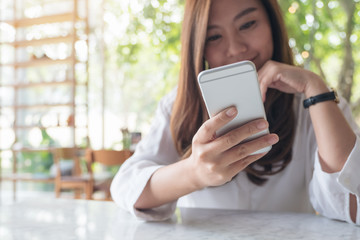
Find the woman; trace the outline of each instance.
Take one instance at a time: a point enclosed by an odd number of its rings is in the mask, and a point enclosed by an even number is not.
[[[276,0],[187,0],[183,24],[181,69],[178,87],[160,102],[153,125],[148,135],[138,146],[134,155],[121,168],[114,179],[111,189],[115,202],[139,217],[149,220],[162,220],[170,217],[176,206],[211,208],[306,212],[317,211],[327,217],[359,224],[360,168],[360,149],[359,130],[351,117],[351,113],[343,98],[338,106],[324,81],[316,74],[294,66],[282,17]],[[261,119],[250,122],[220,137],[215,136],[216,131],[236,116],[237,110],[231,106],[209,120],[196,80],[197,75],[207,67],[212,68],[237,62],[250,59],[256,65],[268,121]],[[239,144],[243,139],[268,127],[272,133],[243,144]],[[304,109],[303,100],[312,97],[319,98],[320,94],[329,95],[331,99],[314,104],[309,100],[309,109]],[[271,152],[255,155],[249,155],[255,151],[273,144]]]

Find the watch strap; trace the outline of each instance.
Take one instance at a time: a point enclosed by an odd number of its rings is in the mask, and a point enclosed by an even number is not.
[[[303,103],[304,108],[309,108],[310,106],[315,104],[318,103],[326,101],[333,101],[337,103],[339,102],[339,99],[335,90],[333,89],[332,89],[333,91],[325,93],[310,97],[310,98],[304,100]]]

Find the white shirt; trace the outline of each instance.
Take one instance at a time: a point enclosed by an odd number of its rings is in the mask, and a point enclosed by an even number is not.
[[[357,137],[356,143],[344,167],[340,172],[330,174],[323,172],[320,166],[317,151],[317,145],[309,111],[302,107],[302,94],[295,95],[294,107],[296,119],[296,133],[293,148],[293,156],[289,165],[281,172],[275,175],[267,177],[268,181],[262,186],[258,186],[249,181],[245,172],[241,172],[231,181],[219,187],[209,187],[184,196],[177,201],[165,205],[161,207],[143,211],[135,210],[134,205],[152,174],[159,168],[179,161],[179,156],[174,146],[170,130],[170,116],[176,95],[176,90],[174,90],[160,101],[151,129],[145,138],[139,143],[133,156],[124,163],[116,175],[111,186],[111,192],[114,200],[120,207],[145,220],[163,220],[169,218],[174,213],[176,206],[183,207],[213,208],[222,209],[240,209],[274,211],[287,211],[309,213],[316,211],[325,216],[335,219],[347,221],[352,223],[349,212],[349,192],[357,195],[357,219],[356,224],[360,224],[360,132],[352,117],[351,112],[345,100],[341,99],[339,106],[349,123],[356,133]]]

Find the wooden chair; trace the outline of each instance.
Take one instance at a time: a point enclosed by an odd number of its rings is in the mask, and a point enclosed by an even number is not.
[[[86,162],[86,166],[88,173],[86,174],[81,173],[80,162],[81,150],[77,148],[58,148],[54,150],[54,162],[56,169],[55,184],[55,188],[56,198],[60,197],[61,190],[66,189],[75,190],[75,198],[80,198],[80,192],[85,193],[86,199],[91,199],[93,191],[93,178],[91,168],[91,162]],[[63,176],[61,170],[61,161],[73,161],[73,167],[71,175],[67,175]]]
[[[129,150],[119,150],[121,151],[113,150],[94,150],[88,149],[85,155],[87,160],[86,161],[92,163],[90,164],[99,163],[105,166],[119,166],[123,163],[130,157],[132,156],[133,152]],[[112,179],[112,176],[108,176],[107,179],[103,179],[100,183],[94,183],[93,192],[100,191],[104,192],[105,194],[105,200],[111,200],[110,187]],[[96,176],[94,176],[94,182],[96,182]]]

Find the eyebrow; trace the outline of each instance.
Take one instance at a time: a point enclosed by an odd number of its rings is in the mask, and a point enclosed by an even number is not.
[[[245,16],[246,15],[251,13],[257,10],[257,8],[253,7],[249,7],[251,8],[248,8],[242,11],[234,17],[234,20],[237,20]]]
[[[242,11],[235,16],[233,20],[235,21],[245,16],[246,15],[251,13],[257,10],[259,10],[255,7],[250,7]],[[217,27],[215,26],[217,25],[211,25],[209,26],[208,26],[207,30],[209,30]]]

